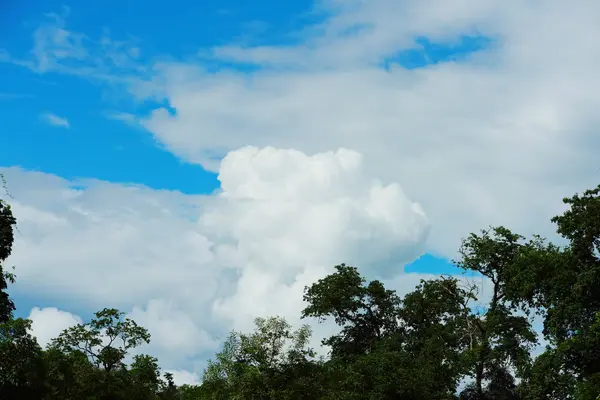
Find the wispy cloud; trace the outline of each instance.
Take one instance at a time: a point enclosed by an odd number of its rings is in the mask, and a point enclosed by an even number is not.
[[[120,121],[133,124],[137,121],[135,115],[129,113],[123,112],[110,112],[106,114],[109,119],[111,119]]]
[[[71,10],[67,7],[63,7],[62,13],[46,13],[43,22],[33,31],[33,46],[27,54],[13,54],[4,49],[0,48],[0,63],[4,62],[25,67],[38,74],[53,72],[78,76],[110,84],[129,84],[129,81],[146,75],[150,72],[147,66],[141,62],[141,50],[137,44],[138,40],[129,36],[123,40],[115,40],[110,37],[110,33],[107,28],[99,38],[92,38],[83,33],[66,30],[65,21]]]
[[[66,118],[58,116],[52,113],[44,113],[41,117],[43,121],[44,121],[50,125],[58,127],[70,128],[70,126],[69,122]]]
[[[123,123],[132,127],[141,127],[139,118],[135,115],[130,113],[122,112],[106,112],[105,117],[112,120],[119,121]]]

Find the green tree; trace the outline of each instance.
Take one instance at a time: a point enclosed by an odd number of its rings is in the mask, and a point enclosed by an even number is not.
[[[327,365],[329,397],[344,399],[441,399],[452,398],[460,372],[456,354],[460,332],[453,332],[451,324],[444,330],[444,324],[449,312],[463,311],[452,296],[464,296],[450,281],[431,283],[425,282],[413,293],[406,297],[403,304],[394,291],[387,290],[379,280],[367,283],[355,268],[343,264],[336,266],[336,272],[320,280],[306,289],[304,298],[308,304],[303,312],[302,317],[333,318],[341,329],[340,333],[327,339],[323,343],[332,347],[331,358]]]
[[[110,371],[123,366],[125,357],[130,350],[150,341],[150,335],[146,329],[140,326],[134,321],[128,318],[123,318],[124,313],[114,309],[104,309],[95,313],[95,318],[84,324],[78,324],[65,330],[56,338],[52,341],[50,346],[66,353],[80,351],[87,355],[96,366],[106,371]]]
[[[342,264],[335,267],[336,272],[327,276],[305,289],[304,300],[308,304],[302,312],[302,317],[316,317],[322,320],[328,317],[332,317],[337,325],[341,327],[341,332],[323,341],[324,345],[331,346],[333,358],[364,354],[371,350],[375,344],[385,336],[396,331],[397,327],[397,312],[400,300],[394,291],[386,290],[383,284],[377,280],[367,283],[355,267]]]
[[[95,388],[95,394],[93,398],[105,399],[130,398],[130,394],[126,395],[128,385],[142,384],[134,387],[137,392],[148,392],[149,388],[155,385],[154,375],[158,373],[155,359],[145,356],[138,356],[134,361],[131,372],[126,370],[125,358],[129,351],[145,343],[149,343],[150,336],[147,330],[128,318],[123,318],[124,313],[114,309],[104,309],[95,313],[95,318],[88,323],[76,325],[65,330],[50,343],[49,350],[62,353],[82,362],[81,358],[82,354],[89,360],[94,367],[91,374],[86,375],[90,386]]]
[[[164,380],[161,380],[160,384],[161,388],[158,397],[162,400],[178,400],[182,397],[179,392],[177,387],[174,382],[174,379],[172,374],[168,372],[164,374]]]
[[[31,321],[19,318],[0,323],[0,399],[41,398],[44,392],[45,369],[41,349],[34,337],[29,333]]]
[[[511,232],[507,228],[499,227],[484,231],[480,235],[472,234],[464,241],[460,251],[461,258],[456,264],[463,269],[476,272],[489,280],[492,286],[491,299],[482,312],[470,316],[473,340],[469,350],[470,368],[469,374],[474,380],[473,386],[467,388],[465,395],[475,399],[488,398],[493,395],[500,398],[517,398],[515,380],[509,372],[513,369],[518,377],[523,377],[531,364],[530,351],[537,342],[537,337],[528,318],[522,315],[517,315],[518,309],[508,298],[512,265],[520,253],[522,237]]]
[[[476,320],[468,304],[476,299],[474,288],[461,285],[458,279],[450,277],[440,277],[439,279],[424,281],[412,292],[406,295],[399,312],[402,346],[412,360],[418,360],[418,364],[411,367],[413,371],[418,368],[424,370],[418,377],[428,376],[428,384],[431,389],[431,398],[440,398],[454,392],[459,380],[468,370],[465,355],[477,346],[475,328]]]
[[[5,270],[4,263],[11,254],[14,241],[14,228],[16,224],[16,220],[8,203],[0,198],[0,398],[30,398],[41,397],[43,393],[44,368],[41,350],[35,339],[29,333],[31,322],[22,318],[14,319],[13,314],[15,306],[7,291],[8,283],[14,283],[15,276]],[[4,177],[0,174],[1,185],[6,189],[6,184]]]
[[[298,383],[312,370],[302,369],[314,361],[314,352],[308,345],[311,333],[310,328],[306,325],[294,331],[285,319],[278,317],[255,319],[256,330],[250,334],[232,332],[214,361],[210,360],[204,374],[202,387],[207,399],[305,399],[306,390],[315,389]]]
[[[135,355],[134,360],[127,371],[122,370],[122,372],[127,374],[127,386],[129,394],[126,398],[133,400],[144,400],[158,398],[158,394],[164,384],[161,378],[160,370],[157,358],[147,355]]]
[[[7,292],[8,283],[14,283],[14,275],[6,271],[4,265],[5,260],[9,257],[12,251],[12,247],[14,240],[14,227],[16,223],[16,219],[13,215],[9,204],[0,199],[0,323],[9,321],[12,317],[15,306],[13,302],[10,298]]]
[[[44,362],[47,370],[46,381],[46,393],[45,400],[66,400],[89,399],[96,399],[101,390],[100,383],[102,379],[102,371],[95,367],[86,354],[81,351],[73,351],[65,353],[56,348],[49,348],[43,352]]]
[[[508,271],[510,284],[506,293],[512,302],[544,315],[544,334],[550,345],[545,355],[536,360],[533,373],[523,387],[538,394],[538,398],[565,395],[584,400],[593,400],[600,391],[600,339],[598,335],[598,314],[600,310],[600,214],[600,187],[563,200],[568,208],[563,214],[552,219],[557,226],[557,232],[567,240],[567,246],[557,246],[537,236],[522,246],[517,257]],[[550,379],[550,384],[543,387],[539,383]]]
[[[181,400],[220,399],[226,397],[220,397],[214,392],[214,388],[208,388],[209,384],[204,383],[201,385],[192,385],[186,384],[182,385],[177,388],[177,398]]]
[[[524,399],[540,400],[544,399],[549,400],[557,400],[572,399],[576,382],[575,377],[565,369],[565,362],[561,353],[552,348],[548,348],[545,352],[538,356],[534,361],[532,367],[525,376],[523,381],[518,389]]]

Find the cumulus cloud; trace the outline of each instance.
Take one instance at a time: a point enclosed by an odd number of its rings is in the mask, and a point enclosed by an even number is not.
[[[33,336],[37,338],[38,343],[44,348],[64,330],[72,326],[82,323],[82,321],[80,317],[69,312],[60,310],[53,307],[42,308],[34,307],[31,311],[28,318],[32,321],[31,331]]]
[[[56,301],[76,301],[85,309],[120,308],[150,331],[154,342],[144,350],[160,356],[165,368],[198,371],[202,366],[192,359],[204,360],[212,355],[227,331],[232,328],[246,330],[253,328],[253,319],[258,316],[282,315],[297,325],[302,305],[302,289],[330,272],[335,264],[345,262],[358,265],[371,276],[393,276],[403,272],[403,266],[422,254],[429,227],[424,210],[409,198],[398,183],[384,183],[370,175],[359,152],[345,150],[309,155],[293,150],[247,147],[230,153],[224,158],[219,173],[222,190],[211,196],[192,196],[138,186],[126,186],[96,181],[68,181],[55,176],[12,168],[2,170],[14,196],[12,204],[21,234],[17,236],[11,261],[18,269],[17,290],[22,287]],[[317,337],[330,328],[317,326]]]
[[[42,120],[48,124],[57,127],[70,128],[70,126],[69,122],[66,118],[58,116],[52,113],[45,113],[41,115]]]
[[[246,327],[255,316],[268,310],[286,316],[298,315],[303,288],[325,273],[323,268],[344,261],[371,268],[372,273],[383,275],[402,272],[403,265],[417,257],[423,250],[429,227],[427,219],[420,205],[408,199],[399,184],[384,185],[365,174],[362,156],[354,151],[342,150],[309,156],[294,150],[262,149],[248,147],[228,154],[222,162],[219,174],[222,191],[217,197],[219,202],[207,208],[201,219],[202,226],[224,238],[233,239],[237,246],[234,250],[226,244],[216,248],[228,252],[228,256],[241,261],[238,265],[242,269],[235,295],[214,304],[219,315],[239,316],[246,313]]]

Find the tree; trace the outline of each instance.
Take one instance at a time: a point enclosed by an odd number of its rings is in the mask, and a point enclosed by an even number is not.
[[[428,384],[432,390],[431,395],[437,398],[453,393],[460,379],[468,370],[466,352],[472,351],[477,345],[474,316],[468,304],[477,298],[473,287],[463,287],[455,277],[441,277],[437,279],[426,281],[422,280],[419,286],[404,298],[399,313],[403,349],[410,354],[411,360],[419,360],[419,366],[412,366],[411,369],[420,368],[426,370],[420,376],[428,376]]]
[[[512,266],[520,251],[522,237],[513,233],[504,227],[497,227],[486,231],[482,231],[481,235],[472,234],[464,241],[460,250],[461,259],[456,263],[460,268],[476,272],[489,280],[492,285],[492,296],[482,315],[472,315],[472,336],[475,340],[469,350],[471,369],[470,374],[475,380],[472,387],[467,388],[470,398],[481,399],[491,396],[493,391],[498,396],[500,392],[504,393],[502,397],[516,397],[514,379],[508,370],[513,369],[518,377],[524,376],[531,363],[530,351],[538,340],[529,320],[525,316],[516,315],[517,307],[506,297],[509,289]]]
[[[30,398],[41,397],[43,390],[44,371],[41,350],[35,339],[30,334],[31,322],[22,318],[14,319],[13,314],[15,307],[14,303],[7,293],[8,283],[14,283],[15,276],[5,270],[4,263],[11,254],[14,241],[14,228],[16,221],[9,204],[0,198],[0,398]],[[0,173],[0,181],[6,191],[6,182]]]
[[[162,400],[176,400],[181,399],[181,397],[177,387],[174,382],[174,378],[172,374],[168,372],[164,374],[164,381],[161,381],[161,389],[158,397]]]
[[[127,372],[128,378],[127,384],[128,394],[127,399],[136,400],[143,400],[157,398],[157,395],[161,390],[164,384],[161,378],[158,360],[154,357],[147,355],[135,355],[134,360]]]
[[[538,356],[534,361],[531,369],[528,371],[518,389],[524,399],[540,400],[544,399],[551,400],[559,400],[572,399],[576,382],[575,377],[565,369],[565,363],[561,353],[552,348],[548,348],[545,352]]]
[[[123,361],[128,351],[144,343],[149,343],[150,335],[146,329],[137,325],[134,321],[128,318],[123,319],[124,314],[115,309],[104,309],[95,313],[95,318],[88,323],[76,325],[65,330],[57,338],[52,341],[50,346],[66,353],[79,351],[88,356],[95,365],[109,372],[123,365]]]
[[[567,240],[567,246],[557,246],[537,236],[521,247],[508,272],[510,285],[506,293],[512,302],[542,315],[544,319],[544,336],[551,343],[544,356],[534,365],[536,372],[523,387],[541,389],[536,382],[544,381],[541,371],[552,379],[553,385],[547,387],[550,397],[555,390],[564,395],[566,382],[572,383],[568,395],[573,398],[592,399],[600,392],[600,339],[598,335],[598,314],[600,310],[600,213],[600,185],[596,188],[563,200],[568,207],[563,214],[552,219],[557,226],[557,232]],[[550,374],[549,367],[555,367],[554,371]]]
[[[0,323],[0,399],[35,398],[41,398],[44,391],[44,384],[45,372],[41,349],[34,337],[29,333],[31,326],[30,321],[19,318]]]
[[[340,333],[324,340],[323,344],[332,346],[331,359],[327,364],[329,393],[332,398],[357,399],[396,399],[401,398],[424,399],[442,399],[451,398],[461,371],[458,367],[456,353],[459,332],[453,332],[451,324],[444,330],[444,325],[447,314],[462,310],[453,297],[451,302],[446,301],[454,295],[459,296],[464,295],[449,281],[430,283],[424,282],[414,293],[407,295],[402,303],[393,290],[388,290],[377,280],[366,283],[355,268],[341,264],[336,267],[336,272],[325,277],[306,289],[304,299],[309,303],[301,315],[322,319],[332,317],[341,329]]]
[[[130,350],[144,343],[149,343],[150,336],[146,329],[137,325],[134,321],[128,318],[123,318],[124,313],[114,309],[104,309],[95,313],[95,318],[88,323],[76,325],[65,330],[55,339],[50,343],[50,351],[56,351],[83,362],[82,355],[91,362],[94,367],[91,374],[85,376],[91,380],[89,384],[97,387],[98,398],[104,399],[129,398],[125,394],[130,376],[126,368],[124,360]],[[132,383],[142,383],[142,388],[136,388],[137,390],[148,391],[148,385],[154,385],[151,376],[156,365],[154,359],[145,357],[137,357],[134,362],[131,375],[134,379]]]
[[[203,392],[210,399],[301,399],[299,388],[310,389],[303,385],[297,385],[301,380],[306,378],[311,369],[302,369],[314,361],[314,352],[308,345],[311,332],[308,326],[304,326],[293,332],[290,324],[281,317],[255,319],[256,330],[250,334],[232,332],[214,361],[210,360],[203,377]]]
[[[3,263],[10,255],[12,251],[12,247],[14,240],[14,227],[16,220],[13,215],[9,204],[0,199],[0,323],[7,322],[12,318],[12,314],[15,309],[15,305],[6,291],[9,283],[14,283],[14,276],[5,270]]]
[[[332,347],[332,357],[343,357],[364,354],[371,351],[376,342],[397,329],[397,311],[400,301],[394,291],[386,290],[383,284],[376,280],[365,285],[365,280],[355,267],[342,264],[335,267],[336,272],[327,276],[305,289],[304,300],[308,305],[302,312],[302,317],[316,317],[322,320],[328,317],[333,317],[337,325],[342,328],[341,333],[324,340],[323,344]]]
[[[46,393],[45,400],[64,400],[95,399],[102,390],[100,386],[102,381],[102,371],[96,368],[87,355],[80,351],[74,351],[65,353],[58,349],[50,347],[43,352],[44,361],[47,373],[46,378]]]

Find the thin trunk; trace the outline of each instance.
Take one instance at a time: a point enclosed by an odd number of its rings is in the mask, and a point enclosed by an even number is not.
[[[483,360],[479,360],[476,369],[476,378],[475,385],[476,391],[477,397],[476,395],[477,400],[481,399],[483,395],[483,390],[482,383],[483,379],[484,365]]]

